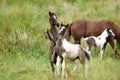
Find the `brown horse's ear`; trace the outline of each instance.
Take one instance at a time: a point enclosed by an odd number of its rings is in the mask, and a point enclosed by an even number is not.
[[[67,23],[66,28],[68,28],[69,24],[68,25]]]
[[[49,16],[53,15],[52,14],[51,10],[50,12],[49,10]]]

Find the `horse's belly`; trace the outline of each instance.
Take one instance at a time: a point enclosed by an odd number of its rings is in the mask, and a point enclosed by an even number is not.
[[[107,41],[103,40],[98,40],[100,39],[96,40],[97,47],[98,46],[104,45],[103,44]]]
[[[69,53],[68,51],[68,56],[70,59],[74,59],[78,57],[79,55],[78,49],[73,48],[73,51],[72,49]]]
[[[78,57],[79,53],[78,51],[79,49],[79,45],[77,44],[65,43],[64,42],[63,47],[66,51],[67,53],[67,57],[70,59],[76,59],[74,58]]]

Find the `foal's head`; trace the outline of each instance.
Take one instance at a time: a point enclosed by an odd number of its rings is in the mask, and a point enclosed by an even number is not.
[[[65,25],[61,23],[61,26],[59,31],[59,35],[62,35],[63,36],[65,32],[69,25],[70,24]]]
[[[59,25],[57,17],[55,13],[49,11],[49,21],[51,25],[59,27]]]
[[[113,31],[109,28],[106,29],[108,36],[108,37],[112,37],[115,38],[115,33],[114,35]]]

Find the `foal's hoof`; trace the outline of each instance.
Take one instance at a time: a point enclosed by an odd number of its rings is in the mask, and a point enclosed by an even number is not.
[[[115,56],[118,58],[116,59],[120,59],[120,55]]]

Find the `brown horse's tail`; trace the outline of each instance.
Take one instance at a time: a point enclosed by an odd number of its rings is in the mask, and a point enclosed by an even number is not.
[[[73,24],[69,24],[68,28],[65,34],[65,38],[69,41],[71,34],[71,25]]]

